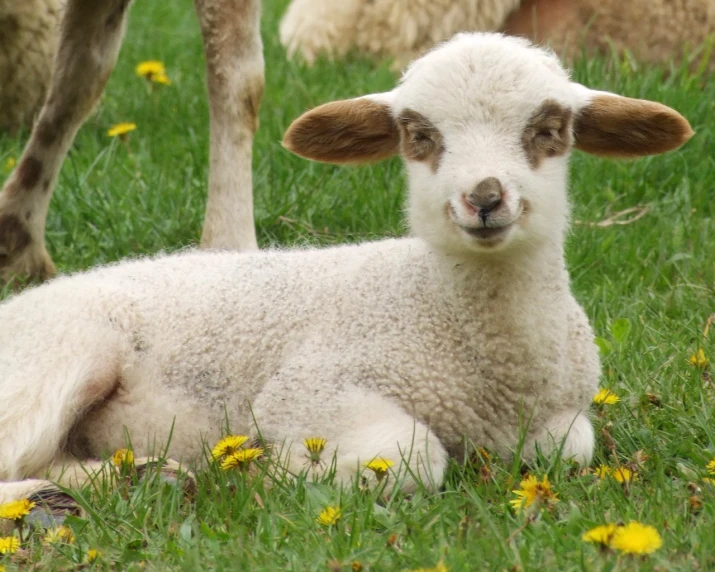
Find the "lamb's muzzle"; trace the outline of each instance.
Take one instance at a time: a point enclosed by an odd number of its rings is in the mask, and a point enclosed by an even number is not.
[[[440,486],[449,454],[462,458],[476,445],[531,461],[540,451],[589,464],[595,441],[587,411],[600,377],[598,352],[587,317],[571,293],[564,258],[564,238],[568,221],[567,160],[573,144],[595,154],[633,156],[674,149],[693,133],[684,117],[662,105],[596,92],[573,83],[554,55],[521,40],[483,33],[458,36],[414,63],[394,91],[323,105],[295,120],[285,136],[285,147],[312,159],[355,164],[402,153],[409,179],[408,212],[413,237],[328,248],[245,253],[189,253],[128,262],[61,279],[0,304],[0,394],[14,407],[0,410],[0,478],[43,477],[49,467],[121,448],[128,432],[138,456],[151,453],[150,443],[164,443],[172,435],[168,454],[186,461],[200,456],[202,438],[211,442],[228,423],[233,432],[256,434],[281,445],[291,472],[305,470],[304,438],[318,435],[327,440],[324,457],[334,456],[338,479],[349,481],[363,464],[378,456],[393,460],[404,478],[388,483],[412,491],[420,480],[430,489]]]

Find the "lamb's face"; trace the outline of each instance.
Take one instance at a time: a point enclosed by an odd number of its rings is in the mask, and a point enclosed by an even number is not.
[[[563,239],[568,217],[567,160],[572,145],[586,152],[609,157],[635,157],[666,152],[682,145],[693,133],[686,119],[662,104],[593,91],[572,82],[554,55],[525,41],[496,34],[461,34],[416,61],[408,70],[399,86],[390,92],[324,104],[302,115],[291,125],[284,138],[284,146],[305,158],[334,163],[360,163],[379,160],[401,152],[409,175],[409,215],[413,233],[448,252],[528,252],[517,244],[557,246]]]
[[[573,85],[555,57],[518,39],[489,35],[468,34],[459,36],[414,63],[395,92],[392,107],[399,131],[401,151],[406,163],[410,184],[409,207],[410,222],[414,233],[450,251],[502,251],[511,245],[525,241],[533,244],[548,239],[560,241],[567,223],[568,207],[566,191],[567,161],[572,141],[572,125],[577,103]]]

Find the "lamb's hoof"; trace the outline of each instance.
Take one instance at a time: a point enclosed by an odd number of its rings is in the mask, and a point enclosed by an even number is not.
[[[54,528],[62,525],[68,515],[80,516],[82,512],[81,508],[73,498],[61,490],[56,486],[49,483],[47,485],[31,494],[28,499],[36,504],[25,518],[30,525],[45,528]]]
[[[138,479],[144,479],[148,477],[156,476],[163,482],[179,488],[184,492],[185,496],[192,498],[196,495],[197,489],[197,483],[196,478],[193,472],[182,467],[177,462],[170,459],[159,461],[152,459],[138,459],[135,464]]]
[[[0,283],[13,283],[19,286],[23,280],[38,281],[43,281],[55,275],[56,271],[55,267],[43,244],[38,244],[34,241],[25,225],[13,214],[0,214]]]

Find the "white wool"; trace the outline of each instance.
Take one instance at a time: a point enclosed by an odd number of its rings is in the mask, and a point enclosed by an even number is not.
[[[588,463],[593,451],[593,432],[585,412],[598,387],[599,361],[588,319],[570,292],[562,245],[568,222],[567,156],[550,158],[533,170],[518,145],[526,121],[544,99],[578,110],[589,95],[571,82],[553,55],[517,39],[475,34],[459,36],[412,65],[391,95],[373,98],[391,106],[395,118],[406,108],[425,114],[444,135],[447,152],[435,173],[422,163],[406,161],[410,188],[409,211],[414,237],[319,249],[281,250],[253,253],[193,252],[127,262],[57,279],[0,304],[0,395],[13,406],[0,409],[0,479],[35,477],[69,453],[90,458],[123,446],[128,432],[137,455],[148,454],[172,436],[168,454],[180,461],[198,457],[203,439],[212,443],[229,424],[231,432],[256,434],[283,447],[291,470],[299,470],[307,463],[301,440],[314,434],[327,439],[326,460],[335,453],[339,478],[349,480],[359,466],[377,456],[407,461],[415,475],[432,487],[440,485],[448,454],[460,458],[474,446],[482,446],[509,457],[524,439],[523,458],[533,458],[537,447]],[[454,204],[459,221],[465,216],[457,204],[464,192],[491,175],[505,185],[505,211],[515,214],[525,200],[531,205],[529,213],[511,226],[502,245],[492,248],[481,245],[445,216],[445,205]],[[415,488],[411,476],[401,486]]]

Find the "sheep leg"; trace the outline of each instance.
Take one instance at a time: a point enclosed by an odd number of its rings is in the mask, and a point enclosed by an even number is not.
[[[552,453],[558,452],[563,459],[573,460],[584,465],[590,464],[594,449],[594,433],[592,424],[585,413],[581,411],[565,411],[552,416],[546,424],[530,439],[526,441],[522,457],[527,461],[535,457],[537,448],[544,454],[548,456]]]
[[[255,250],[257,245],[253,215],[252,156],[253,137],[258,125],[258,113],[264,86],[264,64],[260,31],[260,0],[194,0],[202,33],[207,66],[207,79],[210,108],[210,159],[209,190],[201,246],[207,248]]]
[[[52,192],[63,161],[78,129],[96,104],[116,61],[125,27],[126,13],[131,0],[67,0],[58,50],[54,62],[52,79],[47,98],[17,167],[7,181],[0,195],[0,281],[8,281],[14,276],[29,276],[35,279],[45,279],[55,274],[55,267],[45,247],[45,223]]]
[[[386,485],[388,492],[396,487],[410,493],[421,485],[433,491],[441,485],[447,462],[447,452],[439,440],[427,426],[415,419],[391,401],[377,393],[350,387],[338,389],[336,382],[335,386],[325,385],[323,391],[296,393],[283,386],[268,384],[253,405],[253,411],[261,434],[268,442],[285,443],[283,465],[293,474],[307,470],[313,479],[334,465],[336,480],[347,484],[358,476],[374,482],[376,475],[364,466],[378,456],[394,463]],[[303,440],[314,435],[326,439],[326,445],[319,462],[312,462]],[[286,404],[290,404],[290,410],[285,409]]]

